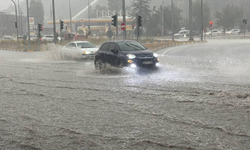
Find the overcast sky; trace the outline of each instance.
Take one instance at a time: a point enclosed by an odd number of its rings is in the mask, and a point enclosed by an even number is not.
[[[8,8],[9,6],[10,5],[14,3],[10,1],[12,0],[0,0],[0,11],[1,11]],[[16,3],[17,5],[18,1],[18,0],[14,0]],[[19,2],[25,1],[23,0],[19,0]]]

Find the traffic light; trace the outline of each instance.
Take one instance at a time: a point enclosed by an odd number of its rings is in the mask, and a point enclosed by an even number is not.
[[[135,24],[134,25],[133,23],[132,28],[134,31]]]
[[[210,21],[210,25],[212,28],[213,23],[214,22]]]
[[[15,28],[17,28],[17,22],[15,22]]]
[[[247,24],[247,19],[243,19],[243,23]]]
[[[112,24],[113,26],[117,26],[117,15],[112,16],[113,20],[112,18]]]
[[[140,16],[138,16],[138,27],[142,26],[142,17]]]
[[[42,24],[38,24],[38,28],[39,32],[43,30]]]
[[[60,20],[60,30],[64,29],[64,22]]]

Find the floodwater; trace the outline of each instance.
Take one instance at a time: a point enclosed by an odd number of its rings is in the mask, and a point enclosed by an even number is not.
[[[50,149],[113,150],[132,150],[199,149],[237,149],[246,150],[250,149],[250,65],[249,56],[250,42],[246,40],[212,40],[207,43],[175,47],[159,51],[161,65],[158,71],[153,71],[144,70],[139,72],[128,68],[123,69],[109,68],[104,74],[95,70],[93,60],[82,60],[75,54],[62,54],[62,50],[59,46],[52,51],[28,53],[0,51],[0,149],[46,150]]]

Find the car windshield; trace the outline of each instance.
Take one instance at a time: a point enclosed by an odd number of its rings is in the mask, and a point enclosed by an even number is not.
[[[82,42],[84,43],[77,43],[77,46],[81,48],[94,48],[96,47],[92,44],[87,42]]]
[[[137,42],[119,42],[118,44],[119,48],[123,51],[129,51],[142,50],[146,50],[146,48],[144,46]]]

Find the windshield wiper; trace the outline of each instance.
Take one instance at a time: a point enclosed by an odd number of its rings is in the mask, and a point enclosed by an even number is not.
[[[127,43],[123,43],[125,44],[129,47],[132,47]]]
[[[143,48],[134,44],[129,44],[140,49],[137,50],[143,50]]]

